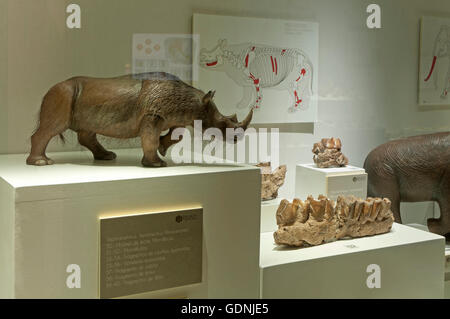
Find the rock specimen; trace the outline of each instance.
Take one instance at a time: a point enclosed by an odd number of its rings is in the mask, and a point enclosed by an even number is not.
[[[393,215],[390,209],[391,203],[389,199],[374,198],[360,199],[353,196],[339,196],[336,203],[321,194],[316,201],[311,195],[304,201],[295,198],[291,204],[288,200],[282,200],[276,213],[278,229],[274,234],[275,243],[294,246],[309,246],[318,245],[347,237],[361,237],[385,233],[391,229],[394,219]]]
[[[342,154],[341,149],[342,146],[340,138],[331,138],[325,138],[321,140],[321,142],[314,144],[312,151],[314,154],[313,159],[316,164],[319,168],[340,167],[348,165],[348,159]]]
[[[377,147],[369,153],[364,163],[364,167],[368,175],[368,195],[374,197],[389,197],[392,201],[392,209],[396,222],[401,223],[400,202],[436,201],[440,208],[440,219],[431,218],[427,220],[428,228],[431,232],[444,235],[450,240],[450,132],[439,133],[416,136],[391,141]]]
[[[261,191],[261,200],[268,200],[276,198],[278,195],[278,190],[284,183],[285,178],[287,169],[285,164],[280,166],[272,172],[271,163],[269,162],[263,162],[265,163],[260,163],[255,166],[260,167],[261,171],[262,186]]]

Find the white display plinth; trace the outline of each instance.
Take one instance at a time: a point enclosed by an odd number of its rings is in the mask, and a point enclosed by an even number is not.
[[[347,167],[331,168],[319,168],[314,164],[298,164],[296,167],[295,197],[304,200],[310,195],[314,196],[315,198],[321,194],[326,196],[331,199],[335,200],[340,195],[353,195],[362,198],[367,198],[367,175],[364,169],[348,165]]]
[[[305,248],[295,248],[275,245],[273,238],[273,233],[261,233],[260,259],[261,275],[261,298],[442,298],[444,293],[444,265],[442,254],[445,244],[444,237],[433,234],[400,224],[394,223],[391,232],[380,235],[355,239],[342,240],[318,246]],[[372,264],[379,265],[381,272],[380,276],[381,288],[368,288],[366,282],[370,273],[366,273],[367,267]]]
[[[450,244],[449,242],[446,246],[445,255],[446,260],[445,277],[445,290],[444,295],[446,299],[450,299]]]
[[[261,233],[266,232],[273,232],[277,230],[276,217],[276,212],[282,199],[282,198],[279,197],[268,201],[263,201],[261,204]]]
[[[254,166],[226,164],[199,164],[171,166],[164,168],[145,168],[140,165],[142,150],[117,150],[118,159],[114,161],[93,161],[90,152],[74,152],[49,154],[55,162],[53,166],[39,167],[25,165],[26,155],[0,155],[0,298],[99,298],[99,218],[110,215],[135,214],[182,209],[203,206],[203,283],[137,295],[133,297],[225,298],[255,298],[259,296],[259,276],[260,194],[260,169]],[[81,288],[67,288],[66,281],[68,275],[66,269],[69,264],[78,264],[81,270]]]
[[[444,296],[446,299],[450,299],[450,242],[447,242],[445,248],[444,254],[445,262],[445,269],[444,282],[445,280],[444,289]],[[407,225],[424,231],[429,231],[427,226],[420,224],[413,223]]]

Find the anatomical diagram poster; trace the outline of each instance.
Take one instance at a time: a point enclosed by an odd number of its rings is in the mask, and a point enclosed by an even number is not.
[[[422,17],[421,21],[420,48],[419,88],[419,104],[424,106],[431,105],[450,105],[450,18]]]
[[[241,121],[252,107],[254,111],[253,122],[261,124],[282,123],[315,122],[317,117],[318,75],[318,24],[313,22],[222,16],[215,15],[195,14],[193,22],[193,34],[198,37],[200,51],[193,55],[194,74],[194,85],[205,91],[216,90],[215,102],[220,111],[226,115],[236,114]]]
[[[178,76],[180,79],[189,83],[192,81],[192,73],[195,68],[192,64],[192,54],[198,51],[197,41],[195,36],[180,34],[145,34],[140,33],[133,34],[132,47],[132,54],[133,58],[132,69],[132,73],[136,74],[148,72],[167,72]]]

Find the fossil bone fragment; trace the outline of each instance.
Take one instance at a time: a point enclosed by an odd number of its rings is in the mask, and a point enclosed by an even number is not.
[[[351,238],[375,235],[389,232],[394,221],[393,213],[390,209],[391,203],[389,199],[385,198],[368,198],[365,200],[351,196],[345,197],[340,195],[335,202],[320,194],[316,200],[310,195],[305,202],[299,199],[294,199],[292,203],[285,199],[281,201],[276,214],[278,229],[274,234],[275,243],[294,246],[313,246],[349,237]]]
[[[261,171],[261,179],[262,183],[261,194],[261,200],[268,200],[276,198],[278,195],[278,190],[284,183],[285,178],[287,169],[285,164],[280,166],[272,172],[271,163],[269,162],[263,162],[265,163],[260,163],[255,166],[260,167]]]
[[[338,167],[346,166],[348,163],[348,159],[342,154],[341,150],[342,144],[340,138],[324,138],[319,142],[314,144],[312,151],[314,154],[313,159],[316,164],[319,168]]]

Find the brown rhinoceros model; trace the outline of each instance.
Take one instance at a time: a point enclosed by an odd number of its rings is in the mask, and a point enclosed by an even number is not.
[[[236,115],[224,116],[219,112],[213,101],[214,92],[205,93],[183,82],[174,75],[160,72],[153,72],[112,78],[75,77],[55,85],[46,93],[41,106],[39,127],[31,138],[31,152],[26,162],[30,165],[50,165],[54,162],[46,156],[45,151],[50,139],[70,129],[78,133],[78,142],[88,148],[97,160],[112,160],[117,156],[112,152],[105,150],[96,138],[96,134],[123,139],[128,138],[140,137],[144,154],[141,165],[152,167],[166,166],[166,163],[158,157],[157,150],[164,156],[168,147],[177,142],[171,139],[172,131],[178,127],[193,126],[194,120],[202,120],[203,129],[214,127],[220,129],[224,135],[227,128],[239,128],[246,129],[252,118],[252,110],[242,122],[238,123]],[[166,130],[170,130],[166,136],[159,136]]]
[[[392,209],[396,221],[401,223],[400,208],[400,202],[437,201],[440,207],[440,219],[428,219],[429,230],[438,234],[445,235],[450,233],[450,132],[439,133],[417,136],[391,141],[381,145],[370,152],[365,161],[364,166],[368,175],[368,196],[377,197],[388,197],[392,203]]]

